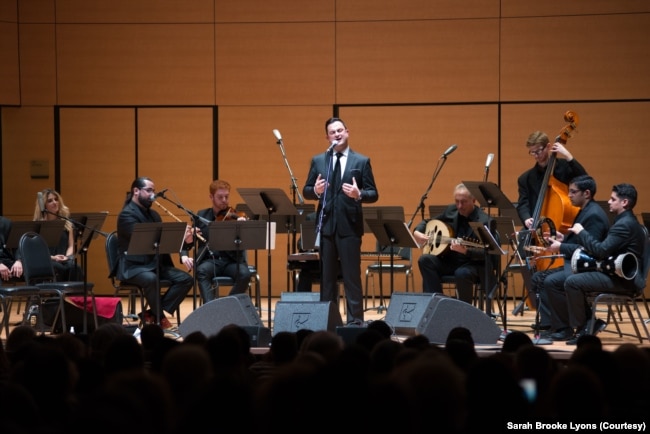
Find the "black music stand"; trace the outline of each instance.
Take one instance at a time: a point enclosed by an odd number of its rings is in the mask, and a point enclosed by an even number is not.
[[[390,247],[390,291],[392,296],[394,288],[394,257],[395,247],[406,248],[418,248],[417,242],[410,231],[407,225],[403,220],[386,219],[365,219],[365,221],[371,229],[377,239],[380,246],[380,251],[386,247]],[[383,305],[383,291],[381,287],[381,279],[380,281],[380,305],[378,309],[378,313],[382,312],[385,308]],[[380,272],[381,277],[381,258],[379,260]]]
[[[510,201],[496,184],[492,182],[472,181],[462,181],[462,182],[482,207],[487,208],[487,214],[490,215],[490,209],[494,207],[500,210],[500,214],[503,214],[503,210],[513,211],[516,213],[513,203]]]
[[[246,250],[257,250],[266,248],[266,239],[267,223],[263,221],[242,221],[232,220],[234,221],[211,222],[208,227],[209,233],[210,246],[212,250],[221,251],[236,251],[238,261]],[[260,294],[256,291],[256,303],[259,307],[261,303]]]
[[[250,208],[253,213],[262,216],[266,215],[268,228],[267,233],[267,256],[268,268],[267,272],[268,286],[268,292],[267,296],[268,302],[268,321],[269,329],[271,326],[271,306],[272,302],[271,297],[271,250],[272,244],[271,240],[272,232],[272,226],[271,224],[273,215],[280,215],[291,216],[299,213],[296,208],[283,190],[276,188],[260,189],[262,188],[239,188],[238,191],[244,201]]]
[[[50,221],[17,221],[11,223],[11,228],[5,247],[9,250],[14,250],[18,248],[20,239],[22,235],[28,232],[38,233],[45,241],[48,247],[56,247],[60,241],[63,230],[66,222],[62,220],[52,220]]]
[[[364,224],[364,232],[370,232],[374,234],[373,230],[368,223],[368,220],[399,220],[404,221],[405,218],[403,206],[363,206]],[[378,308],[379,313],[385,308],[383,305],[383,273],[379,272],[380,304]],[[376,235],[378,248],[377,251],[377,260],[381,269],[381,255],[383,247],[388,247],[388,245],[382,245]],[[391,259],[393,252],[391,248]],[[391,265],[391,273],[392,271],[392,264]],[[391,295],[392,293],[392,286],[391,288]]]
[[[82,264],[81,266],[83,275],[84,296],[83,303],[84,316],[83,317],[83,333],[87,334],[87,313],[86,308],[87,304],[88,282],[87,278],[88,274],[87,257],[87,253],[91,241],[96,238],[100,234],[107,236],[101,230],[109,211],[101,212],[72,213],[69,220],[73,223],[77,232],[75,239],[80,247],[76,247],[75,253],[80,255]]]
[[[276,234],[287,233],[287,256],[297,251],[296,237],[297,231],[300,226],[306,219],[308,214],[315,211],[315,204],[305,204],[303,205],[293,205],[296,209],[296,214],[290,215],[275,214],[271,216],[271,221],[276,223]],[[259,220],[268,221],[268,215],[260,215]],[[290,276],[287,272],[287,289],[290,285]]]
[[[160,254],[168,254],[180,252],[184,240],[187,224],[183,222],[152,222],[148,223],[136,223],[133,228],[130,241],[126,253],[128,255],[155,255],[157,292],[155,311],[156,319],[156,324],[160,326]]]
[[[501,248],[499,242],[495,239],[487,226],[480,222],[469,222],[469,224],[475,234],[484,246],[484,262],[485,302],[485,311],[487,315],[491,317],[492,313],[492,308],[491,304],[494,296],[494,293],[499,286],[499,279],[496,279],[495,285],[488,291],[487,287],[489,280],[488,261],[490,260],[489,255],[504,255],[508,253]],[[507,320],[505,312],[505,309],[500,309],[502,315],[504,330],[507,331]],[[506,297],[504,294],[504,300]]]

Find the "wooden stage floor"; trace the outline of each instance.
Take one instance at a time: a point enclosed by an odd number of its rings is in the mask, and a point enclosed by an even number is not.
[[[517,303],[509,299],[506,308],[506,323],[509,331],[521,331],[529,335],[531,339],[535,338],[531,325],[535,320],[535,310],[525,309],[522,315],[513,316],[512,311]],[[641,344],[638,338],[626,335],[620,337],[616,331],[614,324],[611,320],[606,330],[598,335],[603,343],[603,347],[608,350],[613,350],[624,343],[631,343],[639,346],[650,347],[650,342],[645,338]],[[385,320],[391,301],[390,297],[384,297],[384,309],[379,309],[379,298],[375,299],[373,308],[373,301],[369,298],[365,315],[365,321]],[[261,298],[261,313],[260,318],[264,327],[269,327],[273,332],[273,322],[275,318],[275,308],[280,298],[275,296],[271,300],[270,316],[271,320],[269,324],[269,309],[267,296]],[[555,342],[549,345],[542,345],[557,358],[569,358],[576,346],[569,346],[562,342]],[[195,302],[192,297],[187,297],[181,306],[181,322],[194,312]],[[496,341],[494,345],[477,345],[476,348],[479,354],[489,354],[500,351],[502,343]],[[628,334],[634,334],[634,330],[624,311],[619,324],[623,333]],[[17,314],[15,306],[11,312],[10,325],[10,331],[22,318],[22,314]],[[644,319],[648,315],[642,303],[638,304]],[[500,316],[494,320],[499,328],[503,329],[503,323]],[[345,323],[345,315],[342,301],[339,307],[341,315]],[[394,339],[400,341],[409,336],[395,334]],[[124,298],[122,303],[125,314],[129,302]],[[598,312],[598,318],[607,319],[606,312]],[[7,339],[3,331],[1,340]],[[498,313],[498,309],[495,304],[494,311]],[[201,308],[200,304],[196,303],[197,309]],[[645,334],[642,328],[640,333]],[[129,324],[127,319],[124,324]]]

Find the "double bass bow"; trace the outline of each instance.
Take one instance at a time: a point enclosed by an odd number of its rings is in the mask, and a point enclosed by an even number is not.
[[[542,248],[547,246],[544,236],[547,231],[553,239],[558,231],[565,234],[571,226],[580,209],[572,204],[568,196],[568,186],[554,177],[553,173],[557,157],[556,152],[552,152],[549,158],[538,199],[533,215],[533,223],[530,228],[534,236],[527,237],[530,245],[533,241]],[[577,127],[579,121],[577,113],[568,110],[563,117],[569,123],[563,127],[555,141],[564,145]],[[563,265],[563,258],[552,257],[549,264],[547,258],[535,261],[536,269],[547,269],[555,265],[559,266]],[[540,252],[544,249],[531,249]]]

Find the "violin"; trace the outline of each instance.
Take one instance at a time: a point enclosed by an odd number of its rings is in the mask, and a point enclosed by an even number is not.
[[[237,220],[240,218],[245,218],[247,221],[248,219],[247,215],[243,212],[238,212],[230,206],[229,208],[224,211],[219,212],[215,219],[217,221],[232,221]]]

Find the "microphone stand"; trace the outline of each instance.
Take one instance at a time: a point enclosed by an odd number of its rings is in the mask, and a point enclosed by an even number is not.
[[[209,239],[206,243],[202,252],[198,254],[198,238],[196,235],[197,221],[200,221],[208,226],[212,222],[196,214],[182,205],[170,199],[163,193],[159,197],[164,199],[175,205],[189,216],[190,216],[192,223],[192,227],[194,235],[193,238],[192,245],[194,253],[194,264],[192,268],[193,286],[193,310],[196,310],[197,306],[197,287],[196,270],[199,261],[202,257],[205,251],[209,250]]]
[[[439,159],[431,181],[425,192],[422,196],[418,205],[409,222],[407,226],[410,228],[416,215],[417,215],[420,211],[422,215],[422,219],[424,219],[424,202],[427,198],[427,196],[446,161],[448,156],[444,155]]]
[[[329,189],[330,185],[330,178],[332,170],[332,158],[334,146],[330,146],[326,153],[328,157],[328,164],[326,182],[326,187],[323,193],[322,198],[322,204],[320,212],[318,218],[318,222],[316,232],[317,232],[315,244],[315,248],[320,248],[320,240],[322,228],[322,221],[326,204],[327,204],[327,193]]]
[[[277,143],[279,146],[284,162],[289,174],[291,181],[292,200],[294,207],[296,204],[296,196],[301,206],[304,204],[304,199],[300,192],[296,181],[297,181],[293,173],[287,158],[283,144],[282,138],[278,138]],[[290,216],[290,220],[288,224],[289,235],[287,239],[287,254],[294,253],[297,251],[297,241],[296,237],[297,229],[297,215]],[[289,288],[291,279],[289,273],[287,273],[287,288]],[[295,290],[295,280],[294,282],[294,292]]]

